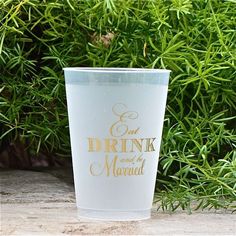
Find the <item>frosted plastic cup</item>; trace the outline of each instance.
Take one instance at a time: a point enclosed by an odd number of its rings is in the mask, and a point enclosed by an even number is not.
[[[167,94],[170,70],[148,69],[106,68],[64,68],[66,88],[73,167],[74,178],[78,216],[92,219],[109,220],[140,220],[150,218],[156,178],[157,168]]]

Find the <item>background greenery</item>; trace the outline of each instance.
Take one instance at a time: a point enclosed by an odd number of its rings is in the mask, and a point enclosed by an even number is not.
[[[32,155],[42,152],[54,153],[58,156],[70,156],[70,150],[64,81],[62,68],[68,66],[129,67],[167,68],[172,70],[165,121],[157,185],[156,200],[161,202],[162,209],[174,209],[180,206],[189,209],[191,201],[198,200],[198,207],[235,207],[236,193],[236,138],[235,134],[236,96],[235,64],[236,54],[235,44],[236,40],[236,1],[191,0],[91,0],[87,1],[65,0],[0,0],[0,66],[1,76],[0,119],[2,124],[0,130],[1,147],[16,142],[21,143]]]

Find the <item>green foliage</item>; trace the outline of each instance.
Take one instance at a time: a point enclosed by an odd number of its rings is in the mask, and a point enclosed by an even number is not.
[[[118,0],[92,0],[88,1],[62,0],[0,0],[0,65],[1,75],[0,120],[3,125],[0,129],[1,142],[11,142],[18,138],[23,142],[28,141],[31,152],[39,152],[45,150],[62,155],[70,155],[70,151],[64,82],[62,68],[66,66],[129,67],[166,68],[172,70],[164,129],[157,185],[157,201],[161,201],[163,209],[188,208],[192,201],[198,200],[198,207],[235,207],[236,193],[236,137],[235,133],[236,103],[236,67],[235,63],[236,55],[236,17],[235,13],[236,5],[235,1],[206,0],[148,0],[144,1]]]

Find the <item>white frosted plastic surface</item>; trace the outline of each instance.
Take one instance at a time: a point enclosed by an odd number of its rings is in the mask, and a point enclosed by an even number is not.
[[[128,85],[124,83],[118,84],[90,84],[86,85],[78,83],[66,83],[67,100],[69,119],[74,177],[78,214],[82,217],[109,220],[136,220],[149,218],[152,204],[156,177],[163,123],[167,92],[167,85],[159,84],[152,84],[134,83]],[[142,151],[140,151],[130,140],[137,139],[142,145]],[[115,142],[114,148],[106,149],[106,138],[111,142]],[[132,168],[138,168],[139,172],[129,172],[132,175],[126,174]],[[95,139],[99,140],[101,148],[96,150],[96,144]],[[126,116],[121,123],[118,122],[124,112]],[[126,173],[117,171],[117,168],[126,169]],[[117,124],[121,126],[118,130],[111,131],[112,128],[117,128]],[[126,147],[122,149],[122,142],[125,142]],[[122,132],[126,129],[132,132]],[[121,173],[121,175],[116,176],[116,173]],[[92,140],[89,147],[89,139]],[[153,140],[153,146],[149,145]],[[120,141],[124,139],[127,141]]]

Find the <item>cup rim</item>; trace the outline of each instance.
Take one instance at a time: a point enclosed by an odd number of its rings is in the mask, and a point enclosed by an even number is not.
[[[162,69],[144,68],[126,68],[116,67],[118,68],[110,67],[66,67],[62,69],[65,71],[72,71],[87,72],[104,73],[136,73],[140,72],[149,73],[169,73],[172,71],[167,69]]]

